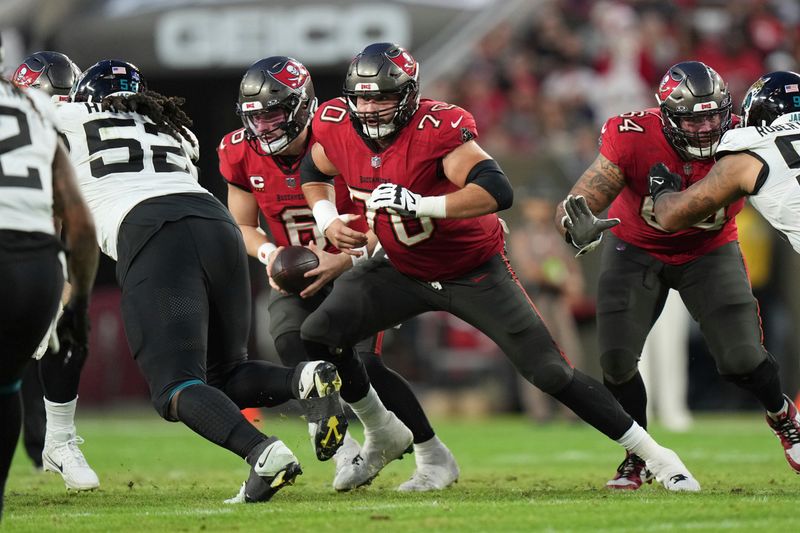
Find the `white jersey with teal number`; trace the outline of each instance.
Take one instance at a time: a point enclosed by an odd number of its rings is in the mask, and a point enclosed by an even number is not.
[[[178,193],[209,193],[197,182],[197,171],[194,164],[198,157],[198,147],[184,140],[180,141],[165,132],[160,132],[150,119],[139,114],[101,111],[98,104],[68,103],[58,107],[59,124],[68,141],[71,159],[76,168],[80,188],[94,216],[99,244],[104,253],[116,260],[118,231],[125,216],[138,204],[147,199]]]
[[[25,90],[23,94],[9,83],[0,82],[0,229],[54,234],[52,164],[57,144],[56,111],[48,96],[36,89]]]
[[[754,126],[729,130],[724,136],[717,150],[717,158],[726,153],[745,152],[759,159],[764,165],[763,170],[758,179],[753,193],[748,199],[752,206],[774,227],[785,235],[789,240],[796,252],[800,253],[800,168],[800,122],[787,121],[770,126],[758,127]]]

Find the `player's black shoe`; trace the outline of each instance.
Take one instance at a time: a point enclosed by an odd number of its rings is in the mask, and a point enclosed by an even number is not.
[[[277,491],[286,486],[294,483],[295,478],[302,473],[298,460],[282,441],[270,439],[259,445],[253,453],[259,455],[251,467],[250,476],[242,485],[239,492],[236,496],[225,501],[225,503],[251,503],[268,501]]]
[[[322,462],[331,459],[342,444],[347,429],[348,423],[341,405],[339,392],[342,382],[335,366],[331,363],[324,361],[312,361],[303,364],[297,371],[298,381],[297,385],[298,397],[306,415],[309,426],[309,432],[317,458]]]

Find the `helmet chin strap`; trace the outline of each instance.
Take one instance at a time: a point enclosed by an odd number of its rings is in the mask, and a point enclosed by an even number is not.
[[[363,126],[363,130],[366,135],[371,139],[378,140],[382,138],[386,137],[390,135],[395,132],[395,127],[394,123],[380,124],[377,126],[370,126],[365,123]]]
[[[281,151],[286,148],[289,144],[288,135],[284,134],[283,136],[278,139],[274,141],[268,142],[259,139],[259,142],[263,150],[268,154],[273,155],[277,155]]]
[[[701,148],[695,147],[688,143],[684,148],[686,152],[695,157],[703,159],[712,157],[714,155],[719,144],[719,140],[717,140],[708,147]]]

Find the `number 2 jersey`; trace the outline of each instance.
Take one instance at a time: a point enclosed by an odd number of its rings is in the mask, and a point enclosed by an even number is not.
[[[763,162],[763,168],[757,179],[754,190],[748,198],[751,205],[774,227],[786,236],[796,252],[800,252],[800,122],[785,122],[763,127],[748,127],[731,130],[724,135],[716,153],[716,159],[735,153],[747,153]]]
[[[290,169],[283,170],[273,157],[258,155],[247,143],[244,136],[244,129],[238,129],[224,136],[217,148],[220,172],[228,183],[253,195],[268,225],[274,244],[278,246],[306,245],[313,240],[317,246],[331,253],[339,253],[338,249],[328,242],[317,227],[311,210],[306,201],[301,188],[301,182],[297,165]],[[358,210],[349,197],[346,186],[338,175],[334,182],[337,208],[340,214],[351,213],[358,214]],[[362,232],[367,230],[367,224],[363,216],[348,225],[352,228]],[[314,133],[309,129],[308,147],[312,146],[315,141]]]
[[[442,219],[402,217],[384,210],[366,210],[366,202],[375,188],[382,183],[395,183],[423,196],[443,195],[459,190],[444,174],[441,159],[464,143],[477,138],[477,130],[472,115],[457,106],[426,99],[421,100],[418,109],[408,123],[385,149],[378,153],[373,152],[355,130],[347,113],[347,105],[343,98],[336,98],[321,105],[314,117],[313,124],[317,142],[322,145],[328,158],[341,173],[350,191],[350,195],[365,215],[395,268],[406,275],[425,281],[441,281],[459,277],[476,268],[503,250],[504,238],[501,223],[495,214],[463,219]]]
[[[56,111],[48,96],[36,89],[21,90],[6,82],[0,82],[0,230],[11,230],[54,234],[52,164],[57,144]]]
[[[656,107],[643,111],[623,114],[609,119],[603,126],[600,141],[600,153],[620,168],[625,177],[626,185],[612,203],[609,210],[609,217],[621,219],[621,223],[610,230],[621,240],[643,249],[662,262],[669,264],[682,264],[708,253],[726,243],[737,240],[735,216],[742,208],[744,200],[739,200],[720,210],[707,219],[689,228],[673,233],[666,233],[655,220],[653,213],[653,203],[649,193],[649,170],[656,163],[664,163],[669,170],[681,176],[684,189],[703,178],[714,164],[714,159],[684,161],[668,142],[662,131],[663,124],[660,110]]]
[[[58,108],[59,127],[67,139],[72,162],[75,166],[80,188],[94,217],[99,245],[104,253],[116,260],[119,228],[128,213],[138,204],[149,199],[172,194],[189,193],[210,193],[199,184],[193,161],[198,158],[198,147],[185,140],[180,141],[159,129],[150,119],[140,114],[101,111],[98,104],[82,103],[63,103]]]

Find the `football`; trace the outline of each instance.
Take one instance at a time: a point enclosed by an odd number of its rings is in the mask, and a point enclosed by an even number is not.
[[[289,293],[295,294],[299,293],[313,282],[317,277],[304,278],[305,273],[315,268],[319,265],[319,260],[316,254],[307,248],[302,246],[288,246],[278,253],[273,262],[272,267],[272,278],[279,287]]]

